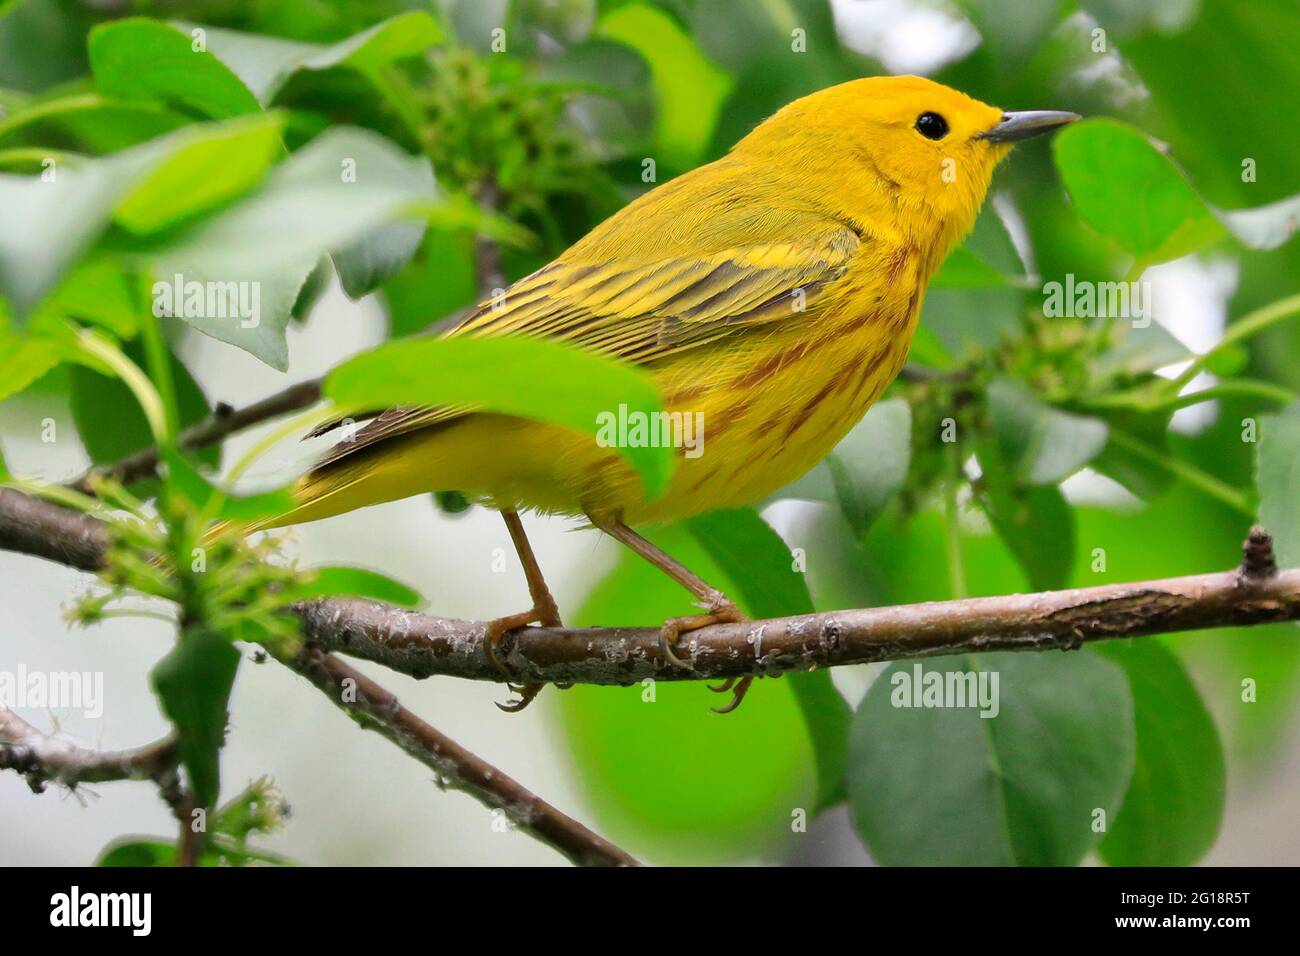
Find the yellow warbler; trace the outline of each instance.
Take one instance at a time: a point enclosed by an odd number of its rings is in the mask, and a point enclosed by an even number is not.
[[[534,607],[492,623],[489,654],[509,630],[530,623],[558,624],[559,617],[528,546],[516,509],[582,516],[634,549],[693,592],[709,613],[664,623],[662,646],[667,657],[680,632],[715,621],[740,618],[732,602],[631,530],[631,524],[671,520],[756,501],[808,471],[851,429],[904,365],[928,280],[973,224],[996,165],[1015,142],[1077,119],[1067,112],[1005,112],[921,77],[878,77],[847,82],[792,102],[747,135],[724,157],[654,189],[611,217],[549,265],[515,283],[493,303],[483,303],[446,335],[542,335],[640,364],[653,372],[669,410],[704,424],[699,454],[682,449],[667,493],[648,501],[638,477],[615,451],[585,435],[521,418],[449,408],[397,409],[384,413],[329,453],[301,483],[298,508],[275,524],[315,520],[367,505],[437,490],[459,490],[504,512],[527,573]]]

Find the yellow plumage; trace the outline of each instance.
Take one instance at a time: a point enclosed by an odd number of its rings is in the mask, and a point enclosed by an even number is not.
[[[1010,146],[981,137],[1004,119],[1001,111],[926,79],[867,78],[824,90],[790,104],[749,134],[726,157],[653,189],[591,232],[551,264],[514,284],[497,303],[485,303],[447,335],[544,335],[641,364],[652,371],[671,411],[704,415],[703,454],[681,457],[666,495],[648,502],[638,479],[613,449],[600,447],[591,437],[523,419],[452,409],[398,410],[386,413],[333,451],[300,485],[301,506],[276,524],[313,520],[371,504],[436,490],[458,490],[498,507],[590,515],[600,523],[670,520],[759,499],[810,469],[856,423],[902,367],[920,311],[926,282],[975,220],[996,164]],[[919,132],[918,115],[929,112],[942,116],[948,132],[935,141]]]

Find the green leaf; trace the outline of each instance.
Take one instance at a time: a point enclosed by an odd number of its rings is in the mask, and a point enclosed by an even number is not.
[[[115,220],[135,233],[151,233],[170,226],[183,219],[246,192],[259,182],[281,149],[282,116],[272,113],[245,117],[218,124],[204,124],[188,127],[157,143],[163,157],[119,202],[114,211]]]
[[[347,567],[325,567],[304,572],[306,579],[300,584],[284,591],[283,595],[287,603],[312,600],[333,595],[343,595],[367,598],[402,607],[413,608],[422,604],[421,595],[407,586],[382,574],[364,569]]]
[[[124,273],[118,264],[105,257],[96,257],[84,261],[75,269],[51,293],[46,303],[51,313],[63,315],[78,321],[99,326],[120,339],[130,339],[138,332],[139,307],[133,278]]]
[[[1159,323],[1152,321],[1144,325],[1135,325],[1130,322],[1115,322],[1110,325],[1110,348],[1096,359],[1094,369],[1101,378],[1122,375],[1135,377],[1189,358],[1189,350]]]
[[[478,296],[473,246],[475,238],[469,233],[430,228],[426,233],[423,243],[411,265],[385,284],[382,293],[388,309],[391,339],[423,331],[437,321],[473,304]]]
[[[72,350],[64,340],[34,331],[24,334],[12,332],[0,326],[0,401],[20,393],[66,359]]]
[[[213,27],[179,23],[173,28],[188,33],[197,27],[205,30],[207,49],[232,71],[263,105],[269,105],[288,80],[299,71],[318,71],[338,67],[353,69],[367,75],[398,60],[418,55],[442,40],[441,32],[431,16],[423,11],[412,11],[392,17],[340,42],[327,46]]]
[[[733,79],[703,55],[692,36],[663,11],[645,4],[629,4],[609,11],[601,17],[594,32],[600,37],[623,43],[640,53],[649,66],[657,103],[655,140],[663,163],[673,168],[686,169],[698,163],[726,98],[734,83]]]
[[[91,30],[88,43],[91,66],[97,88],[103,93],[125,99],[152,100],[179,104],[213,118],[225,118],[260,110],[259,101],[240,78],[209,51],[195,49],[196,39],[173,25],[145,18],[128,18],[100,25]]]
[[[1112,119],[1094,119],[1072,125],[1054,137],[1053,149],[1062,179],[1081,217],[1094,228],[1113,239],[1144,265],[1175,259],[1224,238],[1226,231],[1176,167],[1142,132]]]
[[[1037,485],[1057,484],[1090,462],[1107,445],[1108,427],[1104,421],[1063,411],[1038,401],[1027,389],[1009,380],[998,380],[991,383],[987,393],[991,424],[1001,455],[1015,478]]]
[[[382,227],[335,253],[332,258],[344,291],[351,299],[357,299],[378,287],[401,271],[421,245],[428,225],[424,222],[402,222]],[[431,168],[427,184],[433,189],[433,179]]]
[[[80,253],[89,247],[106,223],[112,208],[127,186],[119,172],[121,165],[113,160],[88,162],[75,169],[55,169],[55,179],[0,174],[0,207],[6,212],[0,219],[0,295],[6,296],[20,313],[27,311],[54,286]]]
[[[1101,836],[1093,831],[1094,811],[1102,808],[1110,820],[1118,808],[1132,773],[1135,753],[1133,703],[1122,669],[1092,653],[1003,653],[894,664],[872,683],[852,720],[848,790],[856,828],[875,860],[882,865],[1074,865]],[[914,684],[918,667],[925,673],[986,673],[998,675],[997,716],[987,718],[975,707],[899,707],[906,681]]]
[[[100,867],[170,867],[176,865],[177,851],[175,844],[164,840],[129,837],[114,842],[105,848],[94,865]],[[242,846],[222,834],[211,834],[205,842],[199,864],[204,867],[227,866],[244,866],[255,864],[282,866],[295,866],[291,860],[279,855]]]
[[[130,390],[120,379],[102,374],[78,363],[71,366],[70,405],[80,438],[93,463],[97,465],[111,464],[154,444],[154,437],[147,421]],[[173,355],[171,359],[171,372],[177,395],[179,422],[182,427],[194,424],[210,415],[211,408],[200,388],[183,364]],[[123,352],[142,368],[147,364],[140,343],[132,342],[124,346]],[[219,448],[210,448],[197,453],[204,463],[215,466],[220,454]],[[148,494],[153,488],[151,481],[134,490]]]
[[[1169,488],[1173,481],[1170,471],[1131,449],[1128,443],[1137,442],[1161,455],[1168,456],[1168,425],[1171,413],[1145,413],[1124,409],[1116,409],[1104,415],[1109,425],[1109,440],[1104,450],[1093,462],[1094,468],[1124,486],[1138,497],[1149,499],[1157,496]]]
[[[1264,418],[1260,421],[1259,435],[1257,484],[1260,496],[1260,523],[1272,534],[1276,553],[1281,564],[1287,567],[1300,565],[1300,402],[1295,402],[1277,415]]]
[[[773,499],[788,498],[821,501],[837,505],[857,535],[864,535],[905,482],[910,464],[911,446],[911,412],[906,400],[894,399],[876,404],[824,460],[805,476],[775,494]]]
[[[193,125],[103,159],[86,161],[71,169],[53,168],[53,178],[0,174],[0,206],[7,213],[0,220],[0,294],[6,295],[20,311],[27,311],[54,288],[79,255],[89,248],[105,229],[114,210],[124,213],[126,224],[154,228],[230,197],[233,190],[245,188],[259,175],[267,157],[261,155],[227,159],[233,170],[219,173],[212,168],[226,150],[265,149],[280,121],[268,116],[254,120]]]
[[[1109,823],[1109,830],[1098,848],[1103,859],[1112,866],[1191,866],[1213,846],[1222,820],[1226,789],[1225,762],[1218,731],[1180,661],[1154,638],[1128,642],[1104,642],[1096,650],[1125,669],[1133,699],[1136,731],[1136,755],[1132,778],[1118,813]]]
[[[159,697],[164,712],[177,730],[179,755],[195,797],[202,806],[211,807],[216,803],[220,788],[219,756],[225,737],[228,702],[241,655],[226,638],[211,631],[200,629],[183,633],[175,648],[157,664],[151,673],[151,683]]]
[[[990,204],[981,212],[964,244],[949,260],[953,263],[940,285],[932,284],[923,307],[922,328],[928,328],[943,348],[954,356],[995,347],[1004,339],[1020,336],[1025,293],[1022,279],[991,282],[989,271],[1008,277],[1024,276],[1024,265],[1004,224]]]
[[[98,867],[169,867],[175,865],[177,851],[174,843],[158,840],[128,838],[115,841],[104,850],[94,864]]]
[[[522,337],[480,338],[456,337],[412,340],[387,344],[344,363],[326,377],[323,394],[342,405],[369,408],[396,405],[462,405],[547,422],[597,437],[606,431],[610,419],[618,420],[625,406],[627,416],[651,416],[663,411],[662,400],[652,377],[640,368],[559,343]],[[639,473],[649,495],[657,495],[667,486],[675,461],[671,448],[619,446],[614,442],[609,445]]]
[[[1051,485],[1026,486],[1016,482],[1005,470],[996,453],[985,452],[978,457],[983,474],[976,486],[978,500],[994,529],[1015,555],[1034,590],[1049,590],[1063,588],[1069,580],[1074,555],[1074,515],[1059,489]]]
[[[753,508],[717,510],[685,522],[697,541],[739,589],[734,595],[752,616],[760,619],[813,613],[814,608],[803,573],[796,571],[789,548]],[[787,674],[804,718],[817,762],[818,783],[814,814],[844,800],[850,709],[824,670]]]
[[[190,283],[246,283],[237,287],[256,294],[257,315],[247,317],[199,314],[187,307],[180,317],[202,332],[244,349],[281,371],[288,369],[285,329],[298,294],[323,253],[343,251],[382,227],[415,214],[424,214],[436,198],[431,167],[427,159],[410,157],[384,138],[363,130],[340,127],[322,134],[273,170],[258,193],[181,233],[153,258],[156,272],[166,281],[179,274],[188,288]],[[356,255],[340,254],[352,282],[360,272]],[[392,260],[391,243],[384,254],[366,255],[373,263]],[[377,267],[372,276],[385,271]]]

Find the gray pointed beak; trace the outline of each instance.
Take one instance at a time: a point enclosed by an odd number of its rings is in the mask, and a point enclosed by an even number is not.
[[[1004,113],[1000,122],[991,129],[979,134],[977,138],[997,143],[1014,142],[1030,138],[1076,121],[1081,118],[1079,114],[1066,111],[1021,111]]]

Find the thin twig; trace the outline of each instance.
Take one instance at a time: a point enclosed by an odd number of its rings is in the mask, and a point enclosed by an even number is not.
[[[210,416],[179,433],[179,443],[182,448],[192,450],[217,444],[230,435],[259,423],[308,407],[321,399],[321,379],[315,379],[294,385],[239,410],[220,403]],[[135,453],[110,466],[93,469],[72,486],[85,493],[92,493],[91,476],[106,478],[125,484],[155,475],[159,459],[157,447],[150,447]]]
[[[162,780],[177,764],[175,740],[169,737],[144,747],[119,751],[100,751],[88,749],[43,733],[9,709],[0,705],[0,769],[12,769],[24,776],[33,791],[42,792],[51,781],[74,789],[78,784],[128,780]]]
[[[311,682],[343,710],[359,718],[362,725],[377,732],[436,773],[440,784],[469,794],[487,806],[502,811],[510,823],[533,834],[579,865],[637,866],[637,860],[526,789],[522,785],[436,730],[402,705],[395,696],[335,656],[310,649],[286,664]]]

